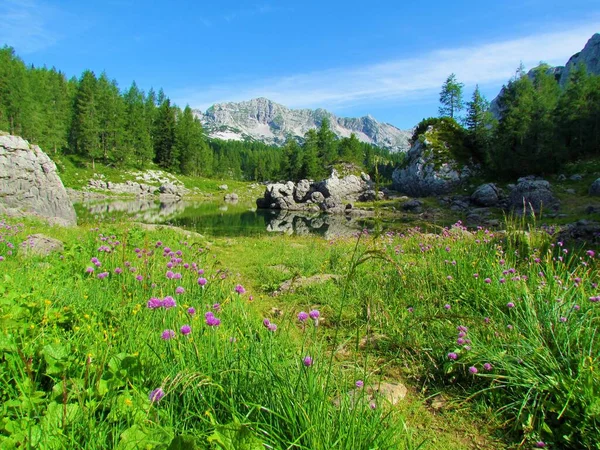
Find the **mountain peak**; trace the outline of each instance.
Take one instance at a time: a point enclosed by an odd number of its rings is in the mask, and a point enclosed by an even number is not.
[[[412,132],[408,130],[401,130],[387,123],[380,123],[370,115],[359,118],[338,118],[333,113],[321,108],[315,110],[305,109],[291,109],[264,97],[259,97],[246,101],[221,103],[213,105],[204,112],[198,110],[194,111],[210,137],[227,140],[252,140],[274,145],[283,145],[290,136],[301,140],[308,130],[318,128],[325,117],[329,119],[332,131],[339,137],[348,137],[353,133],[362,141],[395,151],[407,151],[410,146],[409,142]]]

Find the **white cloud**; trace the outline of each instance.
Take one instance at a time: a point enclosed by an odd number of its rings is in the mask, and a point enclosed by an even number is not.
[[[262,96],[291,107],[316,107],[339,108],[364,104],[379,104],[393,102],[413,101],[439,91],[441,85],[450,73],[455,73],[460,81],[470,86],[477,83],[481,85],[502,85],[513,75],[521,62],[528,68],[534,67],[541,61],[554,65],[564,64],[571,55],[582,49],[589,38],[600,29],[599,22],[591,24],[563,26],[563,31],[553,31],[501,41],[461,47],[436,50],[418,57],[388,61],[361,67],[338,68],[273,78],[230,82],[207,87],[189,88],[176,93],[177,104],[189,104],[194,108],[205,109],[213,103],[225,101],[239,101]]]
[[[56,43],[59,37],[55,32],[50,30],[49,24],[53,21],[56,11],[47,5],[37,0],[4,0],[0,2],[0,17],[2,17],[0,29],[0,45],[8,45],[14,47],[19,54],[26,54],[35,52],[51,46]]]

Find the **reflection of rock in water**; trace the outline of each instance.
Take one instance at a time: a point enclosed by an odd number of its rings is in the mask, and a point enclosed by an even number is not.
[[[186,203],[177,199],[157,202],[153,199],[143,198],[132,199],[103,202],[95,202],[91,203],[85,202],[82,205],[92,214],[96,216],[104,216],[113,214],[122,213],[137,220],[150,223],[154,222],[163,221],[179,213],[185,209]]]
[[[351,236],[364,227],[355,219],[350,217],[338,215],[312,215],[299,212],[281,210],[276,214],[268,219],[267,227],[267,231],[272,232],[281,232],[287,234],[307,235],[312,233],[322,235],[328,239],[343,236]]]

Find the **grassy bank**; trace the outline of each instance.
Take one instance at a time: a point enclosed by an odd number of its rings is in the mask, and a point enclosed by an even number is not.
[[[0,372],[1,448],[250,448],[356,449],[379,448],[499,448],[510,446],[561,448],[597,448],[599,429],[596,327],[598,323],[596,254],[552,245],[549,237],[540,233],[468,231],[458,226],[429,233],[416,229],[374,237],[368,235],[335,241],[277,236],[228,238],[188,237],[173,229],[145,230],[129,224],[85,226],[72,230],[2,221],[0,307],[2,362]],[[45,257],[26,256],[27,235],[40,231],[65,241],[65,250]],[[339,276],[271,297],[283,281],[322,274]],[[392,406],[389,397],[373,394],[383,383],[400,384],[408,384],[408,396]],[[319,311],[308,318],[299,321],[301,312]]]

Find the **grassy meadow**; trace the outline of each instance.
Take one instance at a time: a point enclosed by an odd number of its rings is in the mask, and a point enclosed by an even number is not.
[[[6,219],[0,222],[0,448],[237,449],[361,449],[600,448],[600,393],[598,327],[600,312],[597,256],[592,248],[568,248],[540,230],[525,231],[526,223],[508,223],[506,231],[466,230],[462,225],[432,230],[411,229],[328,241],[315,237],[276,236],[217,238],[165,228],[146,229],[132,223],[86,224],[71,229]],[[28,236],[38,232],[64,241],[64,251],[33,257],[28,251]],[[283,281],[325,274],[334,277],[273,296]],[[399,402],[383,394],[382,384],[405,384],[409,390]]]

